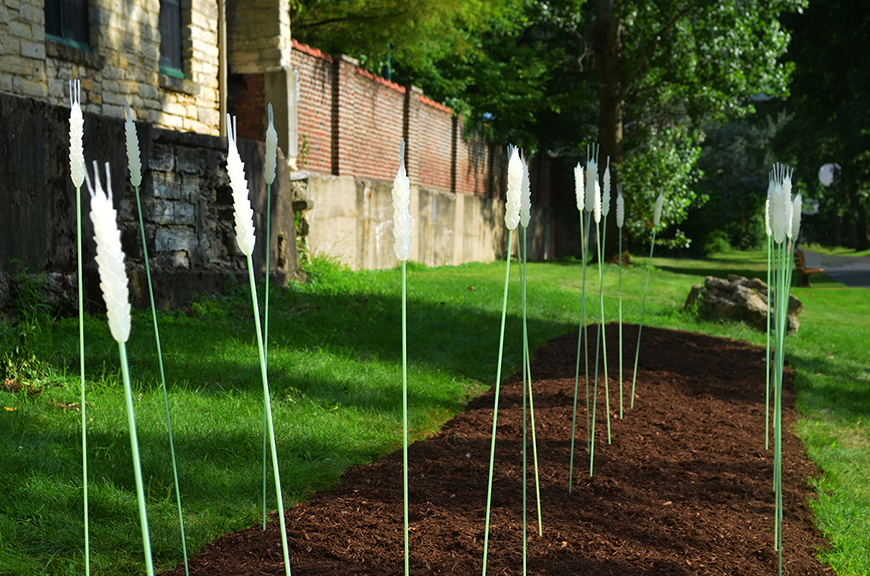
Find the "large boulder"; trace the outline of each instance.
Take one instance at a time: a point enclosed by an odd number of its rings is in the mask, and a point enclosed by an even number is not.
[[[703,289],[698,285],[693,285],[684,307],[688,309],[697,305],[700,313],[711,318],[741,321],[761,331],[767,331],[767,309],[768,287],[764,282],[757,278],[750,279],[730,274],[727,280],[710,276],[706,277]],[[803,307],[799,299],[790,294],[789,301],[787,333],[795,333],[799,328],[798,316]]]

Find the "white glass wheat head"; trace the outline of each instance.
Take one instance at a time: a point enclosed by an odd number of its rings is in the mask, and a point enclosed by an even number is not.
[[[601,191],[598,183],[596,180],[595,185],[595,189],[593,201],[593,213],[596,224],[600,224],[601,220],[602,210]]]
[[[131,182],[135,187],[139,187],[141,183],[141,164],[139,143],[134,123],[133,124],[132,115],[128,103],[125,102],[125,126],[126,146]]]
[[[531,205],[530,188],[529,169],[524,157],[521,158],[523,171],[521,195],[521,208],[520,212],[521,220],[521,225],[525,228],[527,228],[530,222],[530,209]]]
[[[771,211],[772,207],[771,200],[774,192],[775,184],[774,172],[772,170],[769,175],[769,183],[767,193],[765,216],[766,232],[768,236],[772,236],[773,233],[771,225],[772,220]]]
[[[624,202],[624,198],[621,191],[621,184],[617,188],[618,192],[616,204],[616,219],[618,228],[622,228],[624,224],[624,217],[625,213]]]
[[[265,159],[265,180],[267,185],[271,185],[274,181],[276,176],[277,154],[277,133],[274,127],[274,118],[272,104],[268,103],[268,127],[266,133],[266,138],[265,142],[266,146]]]
[[[411,227],[409,206],[410,202],[410,182],[406,172],[404,160],[404,139],[400,148],[400,165],[392,191],[392,200],[394,212],[393,219],[393,233],[395,240],[394,250],[398,259],[405,262],[410,258],[411,244]]]
[[[785,166],[783,169],[782,184],[783,190],[787,197],[791,198],[792,182],[791,177],[793,173],[793,170]]]
[[[126,342],[129,337],[131,323],[128,284],[128,279],[126,274],[120,234],[116,221],[117,215],[112,203],[112,193],[110,181],[109,164],[105,163],[107,192],[103,190],[99,175],[98,165],[94,161],[94,182],[93,186],[85,171],[85,178],[91,199],[91,211],[90,215],[94,228],[97,251],[96,259],[100,278],[100,286],[103,293],[106,306],[109,326],[113,338],[118,342]]]
[[[587,150],[587,160],[585,190],[585,211],[590,212],[594,211],[595,199],[595,195],[599,192],[600,188],[598,180],[598,176],[597,153],[593,144],[591,155]]]
[[[774,182],[773,190],[770,197],[770,213],[771,225],[774,241],[778,244],[782,243],[785,239],[786,233],[786,227],[788,223],[788,216],[786,213],[786,198],[781,183]]]
[[[610,211],[611,197],[611,182],[610,163],[610,159],[608,156],[605,172],[603,178],[603,185],[601,205],[601,210],[604,217],[606,218]]]
[[[237,147],[237,132],[235,120],[227,113],[228,141],[227,170],[229,177],[234,202],[235,228],[238,246],[244,255],[251,256],[255,243],[255,233],[253,223],[253,212],[249,198],[247,181],[245,176],[244,167],[239,155]]]
[[[800,225],[801,223],[802,197],[800,193],[794,198],[793,207],[791,228],[792,232],[791,237],[795,242],[799,237]]]
[[[578,211],[582,213],[584,209],[584,186],[583,169],[580,163],[578,162],[574,169],[576,203]]]
[[[657,227],[660,225],[661,218],[663,206],[663,195],[661,192],[655,202],[654,215],[654,226]]]
[[[80,80],[74,80],[69,82],[71,108],[69,121],[70,125],[69,138],[70,136],[70,146],[69,157],[71,178],[76,188],[80,188],[85,178],[85,168],[83,154],[83,117],[80,105]]]
[[[519,215],[521,204],[522,183],[523,173],[522,162],[520,158],[518,148],[510,146],[510,158],[508,166],[508,179],[507,194],[505,212],[505,222],[509,230],[515,230],[519,222]]]

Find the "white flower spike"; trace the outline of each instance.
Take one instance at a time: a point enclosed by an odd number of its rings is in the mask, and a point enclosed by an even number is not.
[[[654,226],[657,227],[660,225],[661,218],[663,206],[663,195],[664,194],[660,193],[656,201],[654,211]]]
[[[595,184],[595,192],[593,200],[593,213],[596,224],[600,224],[601,220],[602,210],[602,202],[601,197],[600,188],[597,182]]]
[[[94,183],[93,187],[86,171],[84,175],[91,198],[91,218],[94,228],[97,251],[96,259],[100,278],[100,284],[107,309],[109,328],[114,339],[119,343],[128,341],[131,326],[128,281],[126,274],[120,234],[116,221],[117,215],[112,203],[112,194],[110,182],[109,163],[105,163],[106,173],[106,187],[108,194],[102,189],[97,163],[94,161]]]
[[[268,127],[266,133],[266,138],[265,142],[266,146],[265,159],[265,180],[267,185],[271,185],[274,181],[276,176],[277,154],[277,133],[274,127],[274,118],[272,104],[268,103]]]
[[[791,171],[786,170],[782,185],[783,192],[785,200],[784,209],[787,218],[786,227],[786,234],[789,239],[792,239],[793,225],[792,226],[793,212],[793,202],[791,194],[792,183],[791,182]]]
[[[409,205],[410,201],[410,182],[405,170],[404,156],[405,144],[403,139],[400,148],[400,166],[394,182],[392,196],[394,212],[393,221],[393,233],[395,240],[394,250],[398,259],[405,262],[410,258],[411,244],[411,229]]]
[[[584,188],[583,169],[580,163],[578,162],[574,169],[576,202],[578,211],[582,213],[584,206]]]
[[[624,215],[625,211],[624,206],[624,199],[621,190],[621,184],[619,184],[617,188],[618,192],[616,204],[616,216],[617,224],[618,228],[622,229],[624,222]]]
[[[610,159],[608,156],[605,172],[603,178],[602,203],[601,211],[604,217],[606,218],[610,211],[611,197],[611,184],[610,163]]]
[[[595,195],[600,192],[600,185],[598,181],[598,162],[597,164],[598,154],[593,144],[591,154],[587,151],[587,159],[585,191],[585,211],[590,212],[594,211],[595,199]]]
[[[519,210],[520,212],[523,173],[522,162],[520,158],[518,149],[512,146],[509,148],[510,157],[508,168],[508,179],[507,194],[505,210],[505,222],[509,230],[515,230],[519,222]]]
[[[774,240],[777,244],[781,244],[784,240],[786,235],[786,226],[788,221],[788,217],[786,213],[786,201],[783,189],[779,182],[774,182],[773,190],[770,199],[770,210],[771,226]]]
[[[141,168],[140,149],[137,134],[128,103],[125,102],[125,126],[126,146],[131,182],[135,187],[141,186]]]
[[[244,171],[244,165],[241,160],[237,148],[237,132],[235,120],[227,113],[228,141],[227,171],[230,181],[234,203],[235,227],[238,245],[243,254],[250,256],[255,245],[255,233],[253,223],[253,212],[249,198],[248,187]]]
[[[796,242],[798,241],[801,221],[802,199],[801,193],[795,197],[793,204],[792,229],[791,238]]]
[[[83,154],[83,117],[80,105],[80,80],[74,80],[69,83],[71,107],[70,116],[70,150],[69,154],[71,178],[76,188],[80,188],[85,178],[85,168]]]
[[[524,228],[527,228],[530,222],[530,207],[531,203],[530,194],[530,190],[529,169],[524,157],[521,157],[523,171],[521,195],[521,208],[520,212],[521,218],[521,223]]]

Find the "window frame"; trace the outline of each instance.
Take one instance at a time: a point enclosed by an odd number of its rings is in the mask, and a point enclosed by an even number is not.
[[[160,45],[159,68],[160,73],[171,77],[185,79],[184,69],[185,57],[183,46],[183,39],[184,25],[183,14],[184,8],[182,0],[160,0],[159,30],[161,35]],[[165,31],[171,32],[177,35],[173,41],[176,52],[177,61],[172,61],[172,55],[168,56],[163,52],[166,45],[167,35]],[[164,21],[164,16],[170,18],[169,14],[164,12],[164,8],[173,12],[176,22]]]
[[[45,37],[53,41],[70,46],[77,49],[89,52],[93,50],[90,45],[89,0],[45,0],[44,4],[45,26]],[[49,14],[56,11],[59,29],[49,31],[49,24],[54,18]],[[67,28],[64,24],[72,20],[78,20],[78,30]]]

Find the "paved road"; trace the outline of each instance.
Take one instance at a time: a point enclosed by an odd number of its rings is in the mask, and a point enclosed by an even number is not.
[[[826,255],[804,250],[805,262],[808,267],[820,267],[825,269],[827,276],[850,287],[870,288],[870,256],[863,256],[859,257]]]

